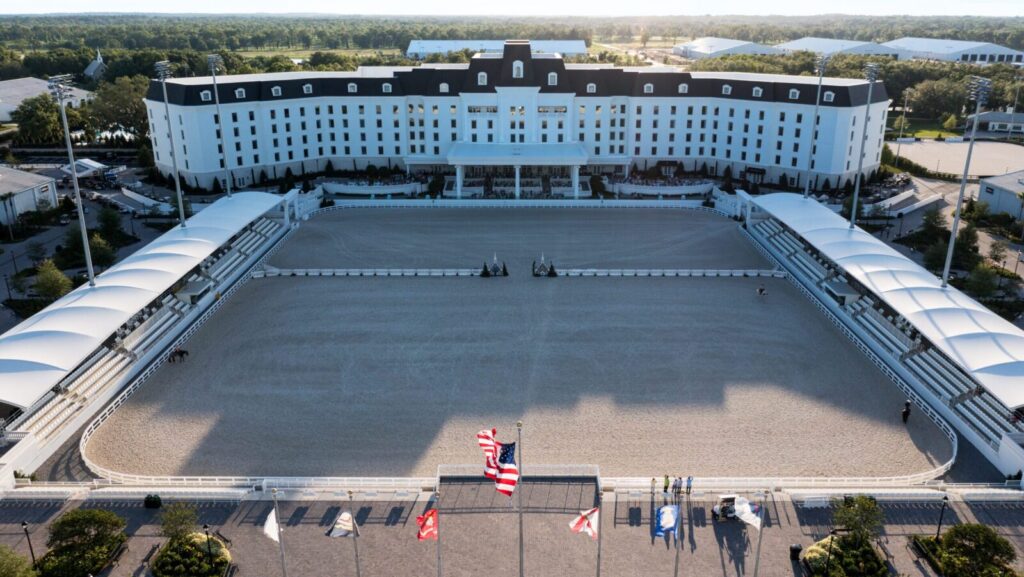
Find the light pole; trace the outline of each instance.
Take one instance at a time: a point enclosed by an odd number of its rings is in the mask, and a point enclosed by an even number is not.
[[[358,527],[358,522],[354,513],[354,504],[353,506],[354,493],[351,489],[347,491],[350,505],[350,511],[352,511],[353,535],[353,542],[355,562],[356,577],[360,577],[361,573],[360,559],[358,545],[359,534]]]
[[[218,66],[223,65],[223,58],[218,54],[211,54],[207,56],[207,62],[211,73],[212,79],[213,90],[217,119],[217,127],[221,148],[221,158],[225,175],[225,187],[226,195],[230,197],[233,178],[228,165],[227,149],[225,135],[225,124],[220,105],[217,83],[217,70]]]
[[[899,163],[900,153],[904,130],[907,120],[908,101],[909,89],[905,89],[904,92],[904,99],[902,121],[901,119],[899,136],[897,141],[896,162],[897,168]]]
[[[84,256],[86,264],[90,287],[95,287],[95,275],[89,242],[83,202],[80,191],[76,164],[73,152],[64,101],[66,97],[70,92],[69,84],[71,79],[71,75],[58,75],[50,78],[48,82],[50,92],[57,102],[60,112],[65,135],[65,140],[72,179],[80,230],[82,238]]]
[[[1022,251],[1018,249],[1017,256],[1015,262],[1014,275],[1016,275],[1018,266],[1021,261],[1022,255]],[[10,290],[8,286],[8,291],[10,294]]]
[[[9,275],[4,275],[5,284],[8,296],[8,299],[13,299],[13,296],[9,280]],[[1016,271],[1016,266],[1015,269]]]
[[[1012,135],[1012,131],[1014,122],[1016,118],[1017,108],[1021,84],[1018,82],[1015,88],[1015,93],[1014,102],[1010,116],[1010,121],[1007,127],[1007,134],[1008,140]]]
[[[868,125],[870,120],[870,111],[873,86],[878,76],[878,64],[870,63],[865,66],[865,77],[868,82],[868,88],[865,119],[862,130],[862,134],[858,159],[857,172],[855,175],[855,186],[853,200],[851,206],[850,223],[849,228],[854,229],[857,218],[859,193],[862,179],[862,170],[867,134]]]
[[[524,537],[523,524],[522,487],[517,491],[517,495],[519,530],[519,576],[524,577],[525,573],[524,566]],[[523,422],[520,420],[516,422],[517,432],[517,447],[519,463],[519,468],[522,476],[519,482],[520,486],[524,484],[525,476],[521,436]]]
[[[945,511],[947,507],[949,499],[948,495],[944,495],[942,501],[942,506],[940,512],[936,534],[936,540],[940,539],[940,535]]]
[[[206,536],[208,557],[208,562],[212,563],[213,556],[212,549],[212,545],[209,528],[210,530],[209,524],[204,524],[203,527]]]
[[[168,61],[160,61],[155,64],[155,68],[161,84],[168,130],[168,135],[170,143],[172,164],[174,174],[173,179],[175,184],[176,194],[178,205],[180,224],[182,228],[186,228],[185,214],[178,169],[177,156],[177,152],[173,134],[174,130],[172,125],[167,92],[166,85],[166,79],[171,76],[171,63]]]
[[[27,521],[23,521],[21,525],[27,540],[30,551],[30,554],[32,561],[33,568],[37,562],[33,547],[29,530],[29,525]]]
[[[974,146],[981,108],[985,103],[991,91],[991,80],[975,76],[971,80],[970,93],[976,104],[969,145],[961,181],[950,238],[947,250],[947,255],[943,270],[941,286],[946,289],[948,280],[960,220],[963,200],[966,188],[969,169]]]
[[[810,137],[810,143],[808,148],[803,198],[808,198],[810,190],[810,182],[812,171],[813,155],[815,146],[819,107],[820,103],[823,79],[823,75],[829,59],[827,55],[822,54],[819,57],[816,65],[818,74],[818,79],[815,106],[811,122]]]

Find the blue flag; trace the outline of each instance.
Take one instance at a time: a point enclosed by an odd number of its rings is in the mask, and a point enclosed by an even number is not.
[[[658,509],[656,519],[655,536],[662,537],[669,533],[675,534],[678,522],[679,510],[679,505],[667,505]]]

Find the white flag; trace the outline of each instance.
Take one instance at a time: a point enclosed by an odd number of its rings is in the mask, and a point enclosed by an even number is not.
[[[276,513],[276,509],[271,509],[271,510],[264,524],[263,531],[266,536],[276,542],[279,542],[279,527]]]
[[[583,533],[589,536],[594,540],[598,539],[599,521],[599,508],[593,508],[587,511],[581,511],[579,516],[569,523],[570,529],[575,533]]]
[[[738,497],[735,502],[735,510],[737,517],[745,523],[760,531],[762,523],[761,511],[761,507],[751,503],[748,499],[742,497]]]

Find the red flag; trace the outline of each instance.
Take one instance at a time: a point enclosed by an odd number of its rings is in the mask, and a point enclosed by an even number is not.
[[[438,540],[438,513],[437,509],[429,509],[422,515],[417,517],[417,522],[419,529],[417,536],[419,541],[430,540]]]
[[[599,508],[594,508],[587,511],[581,511],[579,515],[569,524],[571,530],[575,533],[584,533],[588,535],[594,540],[598,539],[599,521]]]

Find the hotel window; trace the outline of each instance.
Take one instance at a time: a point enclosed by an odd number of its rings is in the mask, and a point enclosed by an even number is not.
[[[558,82],[558,77],[557,73],[552,72],[547,75],[549,76],[548,77],[547,82],[549,86],[557,86]]]
[[[684,83],[682,83],[678,85],[678,93],[681,94],[687,94],[688,92],[688,84]]]
[[[723,85],[722,88],[722,95],[726,96],[731,95],[732,89],[733,88],[729,85]]]
[[[350,93],[357,93],[357,85],[354,83],[348,83],[347,88],[347,92]]]
[[[823,96],[823,101],[829,103],[834,102],[835,98],[835,93],[831,91],[826,91]]]
[[[244,99],[246,95],[245,90],[246,89],[240,88],[239,88],[235,90],[235,95],[236,99]]]
[[[382,93],[388,94],[392,93],[392,85],[389,83],[384,83],[382,86]]]
[[[524,67],[522,62],[517,60],[513,64],[513,78],[518,79],[522,79],[524,76]]]
[[[307,84],[303,85],[303,93],[308,95],[313,93],[313,89],[312,85],[307,83]]]
[[[648,83],[643,86],[643,93],[646,94],[653,94],[654,90],[653,84],[649,83]]]
[[[790,89],[789,92],[789,99],[794,100],[800,99],[799,98],[799,90],[795,89]]]
[[[752,91],[752,96],[755,98],[761,98],[763,94],[763,89],[760,87],[754,87]]]
[[[487,76],[486,72],[480,72],[479,74],[478,72],[477,82],[479,86],[486,86],[487,84]]]
[[[446,83],[441,83],[439,86],[439,92],[442,93],[449,93],[449,85]]]
[[[586,87],[586,93],[591,94],[597,93],[596,92],[596,84],[592,83],[588,83]]]
[[[205,90],[200,93],[201,100],[205,102],[208,102],[212,100],[212,95],[211,91],[207,90]]]

